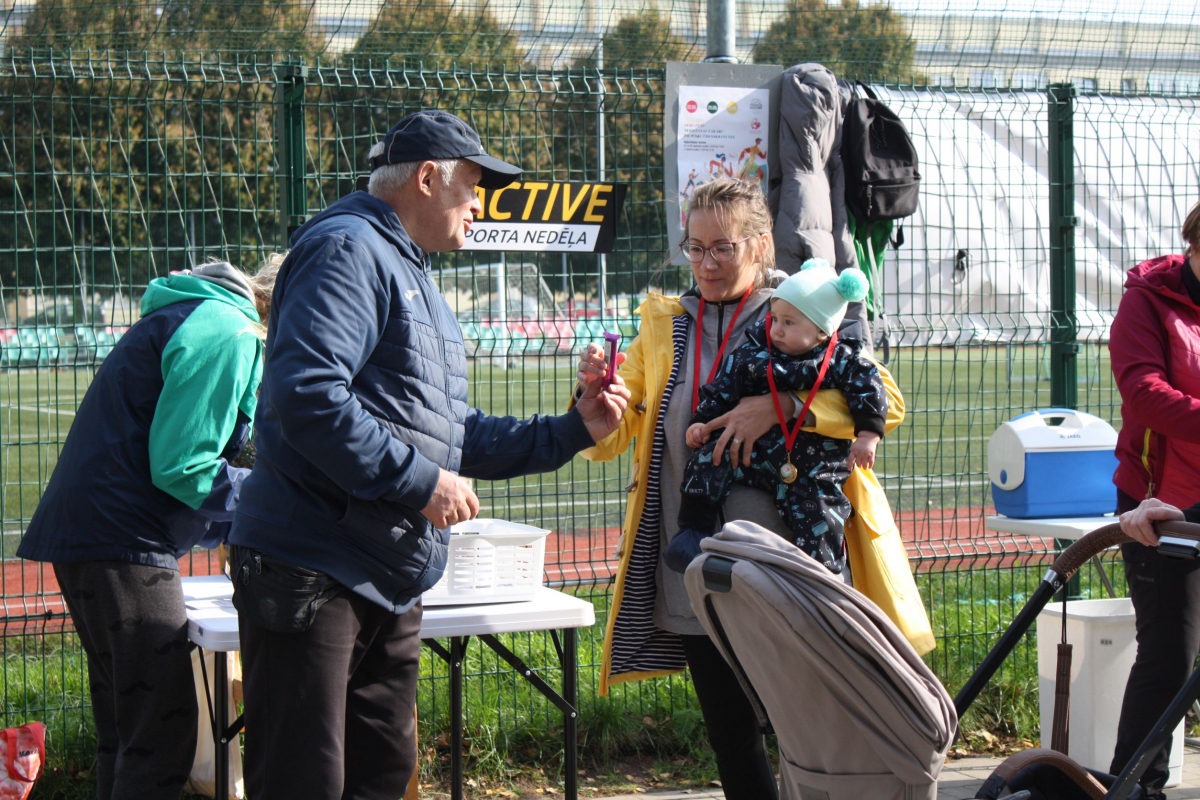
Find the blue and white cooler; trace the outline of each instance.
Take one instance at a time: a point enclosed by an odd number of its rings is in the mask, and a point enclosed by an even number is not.
[[[1113,513],[1116,509],[1116,490],[1111,478],[1118,464],[1115,454],[1117,434],[1113,427],[1098,417],[1071,409],[1049,408],[1023,414],[1001,425],[990,439],[988,447],[988,469],[997,513],[1014,518],[1090,517]]]

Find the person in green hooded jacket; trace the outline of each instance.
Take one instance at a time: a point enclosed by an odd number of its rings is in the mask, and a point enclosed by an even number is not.
[[[188,778],[195,755],[198,717],[178,560],[196,546],[213,547],[226,539],[246,471],[229,464],[248,442],[262,370],[264,326],[281,256],[272,256],[255,276],[247,276],[226,262],[212,263],[151,281],[142,299],[142,315],[105,359],[83,399],[54,470],[17,551],[22,558],[51,563],[88,661],[90,689],[97,733],[97,796],[101,799],[176,800]]]

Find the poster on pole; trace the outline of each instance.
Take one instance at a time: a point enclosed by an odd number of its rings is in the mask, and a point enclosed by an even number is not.
[[[688,205],[697,188],[719,176],[742,177],[758,182],[768,196],[772,182],[779,182],[778,123],[783,69],[780,65],[683,62],[667,62],[665,100],[663,114],[663,191],[666,232],[671,246],[671,263],[686,267],[688,263],[677,246],[683,235]]]
[[[679,87],[677,163],[679,230],[683,230],[690,198],[698,187],[719,178],[736,178],[759,184],[766,195],[769,180],[768,137],[770,114],[770,94],[767,88],[684,85]]]

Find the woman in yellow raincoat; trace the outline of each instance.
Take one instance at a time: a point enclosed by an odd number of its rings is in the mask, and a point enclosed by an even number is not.
[[[785,276],[773,270],[772,222],[759,188],[738,180],[717,180],[698,189],[688,207],[688,237],[683,244],[698,285],[678,299],[652,293],[638,311],[641,330],[628,349],[619,371],[632,395],[618,431],[581,454],[592,461],[609,461],[635,446],[612,610],[609,614],[599,689],[604,696],[612,684],[675,673],[688,666],[699,699],[727,798],[772,798],[777,790],[754,712],[732,673],[693,615],[680,575],[663,567],[660,553],[672,534],[680,502],[679,477],[691,452],[684,439],[694,389],[711,380],[715,363],[743,342],[745,331],[765,315],[774,285]],[[853,533],[888,542],[906,566],[902,547],[881,489],[871,473],[855,470],[844,489],[856,512],[846,526],[848,539]],[[709,430],[723,429],[714,458],[742,459],[746,465],[755,440],[778,422],[771,397],[746,398],[734,411],[710,423]],[[737,486],[725,505],[726,519],[748,519],[788,536],[770,495],[752,488]],[[820,391],[810,410],[816,422],[805,429],[834,438],[854,439],[854,425],[840,391]],[[606,365],[600,347],[592,344],[580,362],[580,392],[594,389]],[[880,367],[889,395],[888,432],[903,419],[903,400],[889,374]],[[933,644],[918,596],[908,589],[922,619],[911,621],[926,652]],[[800,404],[787,394],[780,398],[786,416],[794,417]],[[857,580],[862,558],[852,552],[850,561]],[[874,564],[867,563],[863,577],[879,576]]]

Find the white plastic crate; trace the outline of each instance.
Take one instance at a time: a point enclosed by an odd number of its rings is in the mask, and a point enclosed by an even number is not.
[[[550,531],[498,519],[479,518],[452,526],[446,570],[440,581],[423,595],[422,601],[425,606],[518,601],[529,599],[542,584],[546,537]]]

